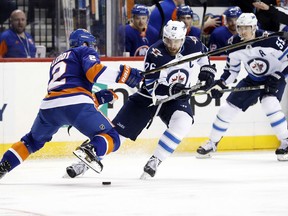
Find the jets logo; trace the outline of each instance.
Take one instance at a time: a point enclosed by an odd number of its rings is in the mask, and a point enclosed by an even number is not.
[[[151,52],[155,57],[162,56],[163,56],[160,50],[156,48],[152,48],[152,52]]]
[[[170,72],[169,73],[167,77],[167,81],[168,83],[172,83],[176,82],[181,83],[186,85],[188,80],[189,74],[189,72],[183,69],[176,69],[178,70],[174,70]]]
[[[254,58],[256,59],[253,59],[249,61],[248,60],[248,64],[251,70],[254,75],[259,76],[266,74],[269,68],[269,62],[267,60],[259,58]]]

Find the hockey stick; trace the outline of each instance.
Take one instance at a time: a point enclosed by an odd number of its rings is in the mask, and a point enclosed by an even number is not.
[[[154,101],[153,104],[154,105],[158,105],[169,101],[177,98],[187,93],[187,91],[192,93],[191,97],[192,96],[197,96],[207,94],[209,94],[209,91],[204,91],[200,92],[198,91],[200,87],[204,86],[202,85],[204,84],[200,83],[198,84],[197,84],[188,89],[182,91],[176,94],[171,96],[164,99],[159,99]],[[227,89],[223,89],[219,91],[223,93],[228,92],[240,92],[247,91],[260,90],[265,89],[265,85],[260,85],[258,86],[252,86],[242,87],[236,88],[238,87],[232,87]]]
[[[271,33],[271,34],[258,37],[248,41],[244,41],[234,44],[230,45],[211,51],[197,55],[194,55],[190,57],[182,59],[181,60],[169,63],[154,69],[142,72],[141,73],[143,76],[155,73],[167,68],[177,65],[187,62],[188,62],[207,56],[207,57],[215,55],[221,53],[225,51],[234,49],[238,48],[242,46],[249,45],[256,42],[264,40],[271,37],[275,37],[278,36],[283,37],[286,39],[288,39],[288,32],[284,32],[280,31],[280,32]]]
[[[202,83],[197,83],[197,84],[189,88],[185,89],[184,89],[181,91],[175,94],[163,99],[157,99],[153,100],[153,104],[151,104],[156,106],[164,103],[165,103],[169,101],[177,98],[183,95],[187,94],[187,92],[197,92],[202,87],[203,87],[204,84]]]
[[[201,39],[203,34],[204,24],[205,21],[204,21],[207,8],[207,0],[200,0],[200,2],[201,2],[203,7],[203,11],[201,25],[200,39]]]
[[[153,0],[154,3],[158,9],[161,17],[161,28],[159,32],[159,38],[161,38],[163,29],[165,22],[165,15],[162,7],[159,2],[161,0]]]
[[[236,88],[238,87],[233,87],[225,89],[219,90],[221,93],[232,92],[240,92],[247,91],[260,90],[265,89],[265,85],[259,85],[257,86],[252,86],[242,87]],[[196,92],[192,94],[192,96],[196,96],[200,95],[209,94],[209,91],[205,91],[201,92]]]

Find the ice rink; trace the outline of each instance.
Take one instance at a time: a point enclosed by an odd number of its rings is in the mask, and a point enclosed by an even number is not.
[[[288,162],[278,162],[273,151],[259,151],[257,152],[240,152],[216,153],[212,159],[196,159],[194,154],[183,154],[178,153],[169,158],[161,164],[155,178],[143,181],[139,179],[144,166],[150,155],[120,155],[116,153],[107,157],[103,162],[104,170],[100,175],[90,170],[83,176],[73,179],[62,178],[65,169],[75,158],[57,159],[40,159],[28,160],[0,180],[0,215],[7,216],[74,216],[95,215],[104,216],[108,215],[127,216],[169,216],[209,216],[288,216]],[[112,181],[111,185],[102,185],[102,181]]]

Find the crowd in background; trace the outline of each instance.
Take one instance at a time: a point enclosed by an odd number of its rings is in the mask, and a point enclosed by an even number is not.
[[[261,1],[253,0],[242,1],[232,0],[231,1],[225,0],[165,0],[161,1],[155,0],[135,0],[133,8],[128,13],[130,19],[128,19],[126,25],[120,26],[118,32],[121,40],[118,41],[119,50],[124,51],[123,56],[144,56],[148,48],[159,39],[161,39],[163,26],[170,20],[174,20],[183,21],[188,29],[187,36],[194,36],[200,38],[203,43],[211,50],[217,49],[226,45],[228,39],[233,35],[237,34],[236,27],[236,21],[241,13],[254,13],[258,20],[258,28],[273,32],[282,31],[288,31],[288,16],[284,10],[280,11],[278,6],[287,6],[287,0],[265,0]],[[0,7],[0,21],[2,23],[9,18],[10,29],[6,29],[4,34],[4,29],[0,29],[0,57],[35,57],[35,53],[30,54],[31,50],[36,46],[32,36],[24,30],[27,24],[26,15],[22,13],[22,20],[15,20],[15,16],[11,16],[17,7],[12,1],[7,1],[0,4],[4,7]],[[203,7],[204,3],[208,7],[222,7],[227,8],[223,14],[216,14],[206,13],[203,23],[200,23],[201,15],[193,12],[193,7]],[[21,32],[16,32],[21,28]],[[19,34],[23,35],[20,38]]]

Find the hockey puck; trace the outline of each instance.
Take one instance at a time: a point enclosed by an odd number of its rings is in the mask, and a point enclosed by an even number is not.
[[[102,182],[102,185],[111,185],[111,182],[109,181],[104,181],[106,182]]]

